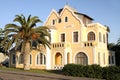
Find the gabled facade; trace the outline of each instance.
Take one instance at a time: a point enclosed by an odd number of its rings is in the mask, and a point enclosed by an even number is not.
[[[44,25],[49,27],[50,28],[51,40],[50,38],[51,44],[51,49],[48,48],[48,47],[36,50],[32,50],[31,53],[31,68],[46,69],[62,69],[62,68],[64,65],[72,63],[86,65],[97,64],[103,67],[106,66],[115,65],[115,53],[111,51],[108,51],[107,47],[108,35],[107,27],[99,23],[94,23],[92,18],[85,14],[80,13],[74,9],[67,5],[66,6],[58,11],[52,10],[46,21]],[[23,67],[17,62],[16,62],[14,66],[17,67]],[[21,55],[20,51],[16,56],[20,57],[20,53]],[[12,61],[12,57],[11,57],[11,61]],[[9,63],[11,63],[12,66],[12,62]],[[39,65],[37,64],[40,63]],[[12,56],[12,54],[10,55]],[[14,60],[16,61],[18,60]]]

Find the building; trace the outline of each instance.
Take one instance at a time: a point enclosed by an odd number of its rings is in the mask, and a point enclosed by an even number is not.
[[[78,64],[87,65],[97,64],[103,67],[106,66],[116,65],[115,64],[115,53],[112,51],[110,51],[107,49],[108,33],[107,27],[99,23],[94,23],[92,18],[85,14],[79,13],[78,11],[67,5],[65,5],[64,8],[60,9],[59,11],[53,10],[51,12],[46,21],[44,25],[49,27],[50,28],[51,40],[50,38],[51,44],[51,49],[47,48],[49,47],[44,48],[41,44],[41,47],[38,49],[33,49],[30,54],[30,67],[36,69],[48,69],[46,70],[53,69],[62,69],[64,65],[72,63]],[[10,56],[10,66],[12,67],[16,67],[20,68],[23,67],[23,54],[22,54],[18,51],[13,51],[11,55]]]
[[[9,61],[9,57],[5,54],[0,52],[0,63],[8,62]]]

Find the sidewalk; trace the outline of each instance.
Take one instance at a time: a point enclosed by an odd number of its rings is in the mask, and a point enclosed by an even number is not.
[[[24,72],[9,71],[4,70],[0,70],[0,80],[99,80],[97,79],[87,78],[75,77],[60,75],[51,73],[41,74],[36,73],[26,72],[22,73]]]

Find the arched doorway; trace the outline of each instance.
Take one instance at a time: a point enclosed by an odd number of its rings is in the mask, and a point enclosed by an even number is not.
[[[58,52],[57,54],[56,52],[55,59],[55,65],[59,65],[57,66],[62,65],[62,54]]]
[[[86,54],[82,52],[80,52],[76,55],[75,59],[75,63],[78,64],[84,65],[88,65],[88,59]]]

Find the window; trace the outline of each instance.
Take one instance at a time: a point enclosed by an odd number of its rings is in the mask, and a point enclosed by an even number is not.
[[[32,64],[32,55],[30,53],[30,64]]]
[[[103,36],[103,41],[105,44],[105,33]]]
[[[15,64],[16,64],[16,55],[14,54],[12,54],[12,63]]]
[[[65,17],[65,22],[68,22],[68,17]]]
[[[55,24],[55,20],[53,20],[52,22],[53,26]]]
[[[105,59],[105,52],[103,55],[104,63],[104,65],[106,60]]]
[[[100,66],[101,61],[100,63],[100,53],[98,53],[98,63]]]
[[[93,32],[89,32],[88,35],[88,41],[96,40],[95,39],[95,33]]]
[[[37,63],[38,65],[42,64],[46,64],[46,58],[44,54],[40,53],[37,55]]]
[[[108,33],[106,33],[106,39],[108,45]]]
[[[62,22],[61,18],[59,18],[58,21],[60,24]]]
[[[61,42],[65,42],[65,34],[63,32],[61,35]]]
[[[78,42],[78,32],[73,32],[73,40],[74,42]]]
[[[87,65],[88,65],[88,59],[85,53],[81,52],[80,52],[76,55],[75,60],[76,58],[76,64]]]
[[[99,42],[101,42],[101,32],[99,32]]]
[[[23,54],[20,54],[19,59],[19,64],[23,64],[23,59],[24,61],[23,57]]]
[[[112,64],[114,64],[114,57],[113,55],[111,60]]]
[[[111,58],[110,54],[108,58],[109,60],[109,64],[111,64]]]

